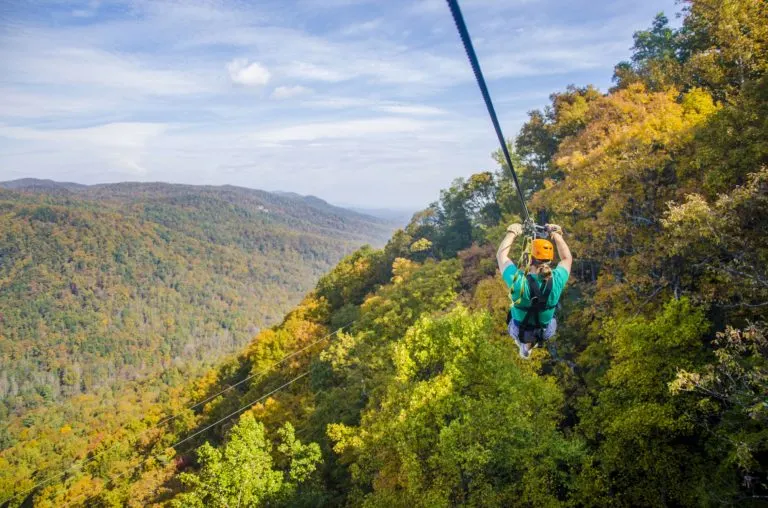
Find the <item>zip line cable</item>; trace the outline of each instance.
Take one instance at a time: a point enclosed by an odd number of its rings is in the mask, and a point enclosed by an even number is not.
[[[354,320],[302,348],[289,354],[281,359],[277,363],[273,364],[266,369],[251,375],[211,396],[200,402],[185,409],[192,410],[202,405],[253,378],[267,373],[273,368],[291,358],[305,351],[315,345],[331,337],[350,325],[354,323]],[[177,414],[157,424],[158,426],[174,419],[179,415]]]
[[[253,401],[232,412],[213,423],[185,438],[165,448],[174,448],[188,441],[241,412],[260,402],[310,374],[309,369],[275,389]],[[108,480],[112,483],[119,478],[126,475],[129,471],[125,471]],[[145,462],[151,458],[152,454],[141,460],[133,470],[134,471]],[[84,500],[87,501],[96,494]]]
[[[511,172],[521,204],[523,208],[524,218],[526,223],[530,223],[530,216],[523,193],[508,150],[506,140],[503,135],[485,80],[460,8],[458,4],[458,0],[446,0],[450,9],[463,44],[468,58],[484,100],[503,153],[506,162]]]
[[[70,505],[81,506],[85,503],[102,492],[91,494],[86,493],[80,494],[74,499],[70,501]],[[115,476],[104,481],[106,485],[126,475],[129,471],[124,471]],[[178,455],[184,455],[195,449],[194,445],[184,449],[184,450],[178,453]],[[151,458],[151,454],[139,462],[136,466],[137,468]],[[162,456],[159,454],[155,454],[154,458],[158,459]],[[157,491],[157,487],[154,492],[155,494]],[[84,503],[81,505],[76,503]]]
[[[309,374],[311,372],[308,370],[277,388],[240,408],[233,412],[189,436],[170,446],[174,448],[179,445],[190,440],[222,422],[258,403]]]
[[[269,372],[275,367],[281,364],[287,360],[305,351],[315,345],[335,335],[355,322],[354,320],[313,342],[304,347],[285,356],[277,362],[273,364],[261,371],[251,375],[191,406],[184,408],[186,410],[192,410],[229,391],[255,377],[263,375]],[[116,441],[115,443],[78,464],[78,463],[73,464],[62,472],[44,479],[18,495],[25,496],[36,489],[62,477],[77,467],[82,467],[97,459],[118,444],[121,441]],[[181,411],[176,413],[139,433],[136,438],[140,437],[174,420],[180,416]],[[2,505],[17,495],[12,496],[0,502],[0,505]]]

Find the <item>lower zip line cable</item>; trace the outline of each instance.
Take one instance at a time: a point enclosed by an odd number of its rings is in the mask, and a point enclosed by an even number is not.
[[[100,492],[96,494],[89,494],[87,493],[78,495],[75,499],[70,502],[73,506],[80,502],[83,497],[82,502],[84,503],[97,496]],[[129,471],[123,471],[123,472],[105,480],[105,485],[109,485],[109,484],[126,475]],[[184,455],[190,452],[195,449],[195,446],[190,446],[183,451],[178,453],[178,455]],[[136,466],[137,468],[152,457],[148,456],[140,461]],[[154,454],[154,458],[158,459],[162,456],[159,454]]]
[[[508,150],[506,140],[503,135],[481,68],[460,8],[457,0],[446,0],[450,9],[474,74],[484,100],[503,153],[506,162],[511,172],[522,207],[525,221],[529,223],[530,217],[525,198],[523,193]]]
[[[170,446],[174,448],[179,445],[190,440],[237,414],[260,402],[306,376],[311,372],[308,370],[277,388],[255,400],[245,405],[233,412],[200,430]]]
[[[226,388],[189,407],[185,407],[184,410],[193,410],[206,403],[254,378],[268,373],[275,367],[283,363],[289,359],[330,338],[349,326],[353,324],[357,320],[353,320],[298,350],[295,351],[285,356],[275,363],[261,371],[250,375],[234,384],[230,385]],[[14,495],[0,502],[1,506],[18,495],[25,496],[36,489],[62,477],[78,467],[82,467],[97,459],[122,441],[118,440],[100,452],[79,463],[73,464],[63,471],[47,478],[37,483],[20,494]],[[141,437],[149,432],[158,428],[176,419],[181,415],[181,410],[139,433],[135,438]]]
[[[240,413],[271,396],[310,374],[309,369],[301,374],[264,395],[252,401],[247,404],[223,417],[211,424],[185,438],[184,438],[165,448],[175,448],[180,445],[191,440],[223,422]],[[131,471],[135,471],[148,460],[153,456],[150,454],[140,461]],[[127,470],[108,480],[111,483],[125,475],[129,472]],[[95,494],[85,499],[87,501],[98,494]],[[193,447],[188,450],[195,449]]]
[[[233,389],[249,380],[267,373],[273,368],[281,364],[287,360],[303,352],[317,344],[328,339],[350,325],[354,323],[354,320],[302,348],[287,355],[277,362],[273,364],[266,369],[254,374],[250,375],[238,382],[203,400],[186,409],[191,410],[196,408]],[[179,415],[177,414],[157,424],[157,426],[164,424],[176,418]]]

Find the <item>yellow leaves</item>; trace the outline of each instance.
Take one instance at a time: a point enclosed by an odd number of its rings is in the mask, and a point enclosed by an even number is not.
[[[736,95],[746,80],[758,77],[768,68],[768,9],[764,0],[697,0],[691,2],[690,13],[685,22],[688,31],[701,34],[698,45],[703,46],[692,55],[687,65],[688,72],[723,95]]]
[[[329,331],[325,327],[312,321],[292,317],[285,322],[283,326],[283,331],[291,337],[290,341],[285,345],[303,345],[318,339]]]
[[[587,113],[589,105],[585,97],[580,95],[576,95],[570,104],[561,106],[558,117],[558,123],[572,124],[583,120]]]
[[[319,296],[315,293],[309,293],[302,301],[290,314],[290,316],[295,316],[302,319],[314,321],[326,321],[331,310],[327,298]]]
[[[285,420],[290,411],[286,404],[285,397],[268,397],[267,399],[251,407],[245,414],[251,414],[258,420],[269,427],[276,425]]]
[[[711,95],[707,92],[699,88],[694,88],[684,95],[682,102],[683,111],[687,121],[691,123],[698,123],[704,120],[709,116],[719,110],[720,106],[715,103]]]
[[[360,361],[359,358],[353,357],[354,349],[360,342],[360,337],[357,335],[340,332],[335,337],[319,355],[320,360],[329,363],[332,368],[337,371],[349,368],[354,364]]]
[[[358,276],[366,273],[371,265],[370,259],[365,257],[360,257],[354,262],[353,267],[353,273]]]
[[[76,480],[66,492],[64,496],[57,496],[56,502],[51,506],[61,506],[61,504],[72,506],[76,506],[80,503],[84,503],[99,493],[103,488],[103,481],[98,479],[91,478],[90,476],[83,476]]]
[[[586,157],[580,150],[575,150],[567,155],[562,156],[557,158],[555,162],[556,166],[562,168],[567,168],[573,166],[578,166],[583,165],[586,161]]]
[[[668,384],[671,393],[676,394],[683,392],[694,390],[699,384],[701,380],[701,374],[693,372],[688,372],[684,370],[679,370],[675,379]]]
[[[641,84],[634,84],[626,88],[588,102],[588,123],[578,134],[564,139],[555,158],[557,168],[566,176],[560,182],[548,185],[533,198],[532,208],[546,208],[564,216],[582,217],[574,224],[564,224],[573,235],[572,249],[581,257],[600,260],[605,263],[615,263],[640,250],[649,247],[651,231],[667,201],[675,197],[675,190],[668,182],[675,177],[675,162],[687,148],[699,126],[718,110],[711,96],[703,90],[694,89],[682,96],[674,89],[651,93]]]
[[[361,305],[360,308],[363,313],[372,311],[374,309],[378,306],[385,304],[387,300],[381,296],[373,294],[367,297]]]
[[[748,185],[736,188],[731,194],[722,196],[711,206],[704,197],[698,194],[685,195],[685,200],[682,204],[668,203],[668,210],[661,222],[665,229],[669,240],[672,253],[689,254],[687,251],[700,245],[704,245],[706,249],[726,244],[739,244],[735,230],[743,219],[745,213],[760,213],[762,207],[759,203],[768,204],[764,196],[768,195],[768,169],[763,169],[759,172],[750,175]]]
[[[63,435],[66,435],[72,432],[72,428],[70,425],[66,424],[59,429],[59,433]]]
[[[404,258],[396,258],[393,263],[392,268],[393,275],[392,280],[392,284],[400,284],[406,280],[419,268],[420,264]],[[422,239],[415,243],[423,241],[431,244],[430,240]]]
[[[210,392],[213,387],[215,387],[218,380],[218,372],[215,370],[209,370],[195,381],[190,393],[190,399],[195,400],[202,400],[206,394]]]
[[[716,228],[718,219],[716,214],[703,197],[697,194],[686,195],[686,201],[678,205],[668,203],[669,209],[666,216],[661,221],[663,226],[667,229],[671,241],[669,246],[674,254],[684,254],[687,247],[703,238],[709,239],[719,243],[719,235]]]
[[[330,440],[335,442],[333,449],[337,454],[346,455],[351,451],[360,449],[364,447],[364,441],[360,434],[362,431],[357,428],[338,423],[340,424],[329,424],[326,429],[326,433]]]
[[[413,253],[418,253],[425,252],[429,251],[432,247],[432,242],[425,238],[420,238],[411,244],[409,250]]]
[[[508,296],[509,291],[499,277],[489,277],[479,281],[475,287],[471,302],[471,308],[476,309],[484,309],[492,312],[501,318],[509,307],[510,301]],[[503,323],[503,320],[498,321]]]

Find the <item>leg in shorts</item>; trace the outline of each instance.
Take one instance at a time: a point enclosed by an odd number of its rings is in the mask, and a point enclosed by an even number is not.
[[[511,320],[508,327],[509,335],[523,342],[535,342],[534,331],[526,331],[523,337],[520,337],[520,324],[514,320]],[[542,332],[542,340],[546,341],[553,337],[556,333],[557,327],[557,323],[556,318],[553,317],[549,324],[544,329]]]

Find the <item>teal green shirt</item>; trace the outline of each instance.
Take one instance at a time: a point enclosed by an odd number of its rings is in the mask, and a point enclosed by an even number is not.
[[[531,305],[529,288],[523,270],[518,269],[514,264],[510,264],[503,272],[502,277],[508,288],[512,290],[513,297],[516,301],[520,296],[520,285],[523,284],[523,290],[522,297],[519,303],[519,307],[528,307]],[[547,306],[555,306],[558,302],[569,277],[569,272],[561,266],[557,266],[552,272],[552,289],[547,302]],[[551,320],[555,312],[555,308],[538,313],[541,325],[547,325]],[[526,311],[518,309],[514,304],[512,307],[512,318],[516,321],[521,322],[525,319]],[[532,274],[533,278],[540,284],[543,283],[537,274]],[[519,276],[515,280],[515,275],[519,272]]]

